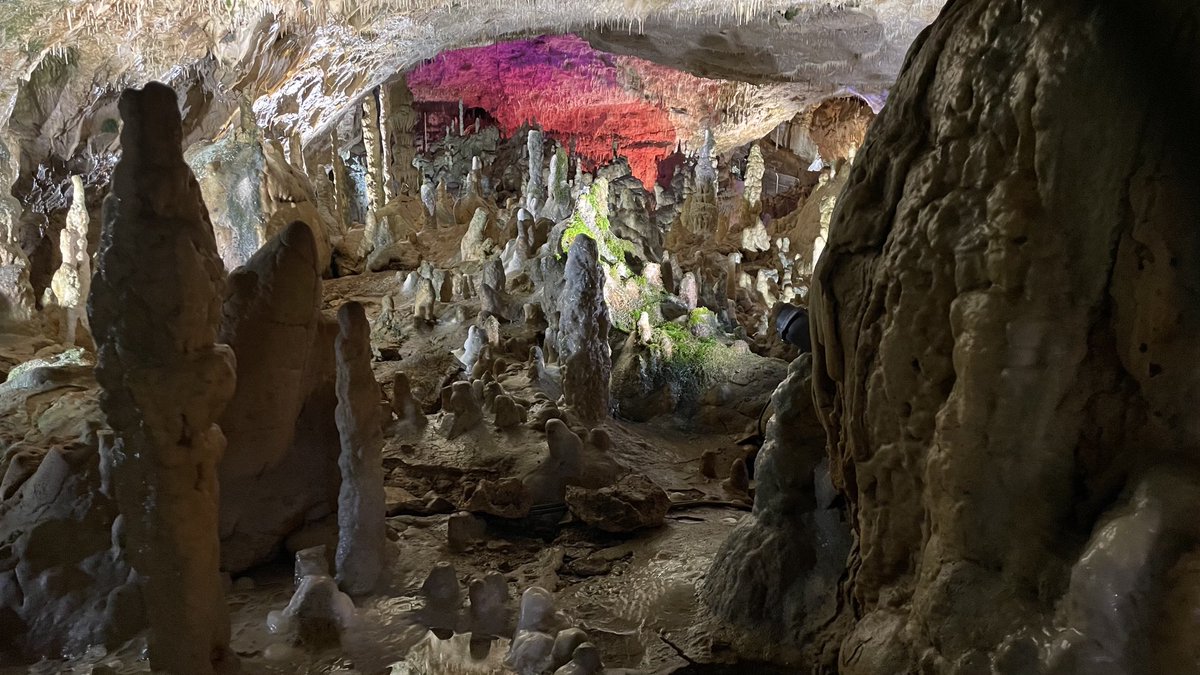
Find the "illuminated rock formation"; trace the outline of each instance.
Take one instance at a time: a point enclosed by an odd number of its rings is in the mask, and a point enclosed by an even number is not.
[[[65,226],[60,235],[60,249],[62,262],[52,279],[45,305],[55,305],[63,309],[63,339],[67,345],[75,345],[77,329],[82,326],[87,331],[86,304],[91,282],[91,258],[88,252],[88,228],[89,222],[82,178],[72,175],[72,204],[67,216]]]
[[[263,246],[292,222],[297,220],[307,223],[313,231],[320,268],[325,271],[332,253],[331,228],[321,216],[317,199],[308,177],[286,160],[282,146],[277,142],[265,139],[253,118],[244,113],[239,127],[220,140],[200,143],[187,149],[186,159],[197,177],[213,224],[219,253],[228,271],[243,265]]]

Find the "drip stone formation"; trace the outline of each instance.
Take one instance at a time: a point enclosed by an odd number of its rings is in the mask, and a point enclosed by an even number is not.
[[[473,1],[459,12],[426,0],[306,3],[76,2],[52,10],[24,1],[0,14],[0,615],[0,673],[295,673],[565,675],[708,673],[883,675],[1133,675],[1200,673],[1200,296],[1200,132],[1188,113],[1200,109],[1200,6],[1185,0],[1106,4],[1081,0],[560,2]]]
[[[182,159],[180,118],[174,90],[154,82],[141,90],[127,90],[120,98],[123,155],[113,174],[112,190],[106,200],[103,236],[89,307],[98,352],[94,374],[100,387],[99,403],[116,436],[105,457],[124,527],[125,552],[138,575],[149,628],[149,660],[154,669],[183,674],[224,672],[236,667],[237,658],[229,647],[230,623],[219,571],[217,466],[225,449],[225,438],[217,422],[235,389],[235,357],[229,346],[216,343],[225,278],[196,178]]]

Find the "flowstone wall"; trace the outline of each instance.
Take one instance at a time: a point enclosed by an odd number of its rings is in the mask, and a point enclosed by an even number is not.
[[[958,0],[917,40],[886,108],[871,127],[832,219],[828,245],[816,270],[811,309],[814,327],[813,394],[828,435],[832,482],[845,498],[854,540],[839,587],[846,629],[821,638],[838,649],[837,662],[819,664],[841,673],[1085,673],[1197,672],[1196,621],[1180,608],[1194,606],[1200,527],[1193,515],[1200,506],[1200,417],[1195,413],[1200,385],[1200,289],[1195,284],[1200,248],[1197,131],[1186,119],[1200,97],[1194,73],[1200,61],[1200,8],[1181,0],[1143,3],[1134,9],[1081,1]],[[742,601],[722,593],[718,564],[710,606],[745,627],[777,629],[794,596],[735,586]],[[803,624],[791,624],[782,639],[801,643]],[[773,606],[751,612],[737,607],[753,598]],[[801,568],[800,584],[823,579]]]

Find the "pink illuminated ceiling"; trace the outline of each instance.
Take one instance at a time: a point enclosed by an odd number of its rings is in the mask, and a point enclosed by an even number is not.
[[[628,159],[635,174],[649,187],[655,179],[658,160],[674,152],[680,132],[692,135],[714,119],[717,103],[731,86],[724,82],[707,80],[632,57],[618,56],[595,51],[585,41],[573,35],[547,36],[443,53],[410,73],[408,82],[417,101],[462,101],[466,106],[485,109],[509,135],[525,123],[536,123],[550,136],[567,145],[574,140],[576,154],[594,163],[611,159],[615,139],[621,155]]]

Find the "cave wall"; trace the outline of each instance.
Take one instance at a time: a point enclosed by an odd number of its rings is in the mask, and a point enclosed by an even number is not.
[[[1132,6],[1076,0],[956,0],[916,42],[888,103],[869,132],[835,212],[814,287],[814,393],[829,436],[832,479],[847,498],[855,539],[844,581],[855,626],[842,642],[838,668],[843,673],[955,672],[1083,673],[1196,672],[1195,620],[1162,609],[1195,594],[1194,560],[1200,543],[1198,478],[1200,358],[1200,227],[1196,127],[1186,120],[1198,99],[1200,8],[1190,2],[1162,0]]]

